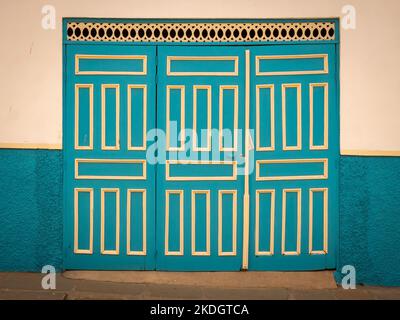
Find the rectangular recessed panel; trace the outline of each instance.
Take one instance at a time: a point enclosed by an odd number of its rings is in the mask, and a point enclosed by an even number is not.
[[[236,130],[238,129],[238,86],[230,86],[220,86],[219,98],[219,102],[220,138],[220,151],[233,151],[237,149],[237,134]]]
[[[282,214],[282,254],[287,255],[300,255],[301,227],[301,189],[283,189]]]
[[[101,189],[101,254],[119,254],[119,246],[120,224],[120,212],[119,193],[119,189]]]
[[[199,86],[197,85],[193,87],[193,151],[211,151],[211,121],[212,117],[211,110],[211,86]]]
[[[103,179],[110,180],[114,179],[119,180],[146,180],[146,160],[115,159],[75,159],[75,179]]]
[[[185,87],[176,85],[177,86],[167,86],[166,103],[166,145],[167,151],[183,151],[185,147],[184,145],[185,133]]]
[[[146,190],[142,189],[128,189],[127,198],[127,255],[146,255]]]
[[[328,179],[328,159],[293,159],[271,160],[256,160],[256,177],[258,181],[273,180],[301,180],[324,179]]]
[[[227,161],[223,162],[215,161],[191,161],[185,162],[179,161],[167,160],[166,165],[166,180],[182,181],[203,180],[236,180],[237,172],[237,165],[235,161]]]
[[[265,56],[256,56],[256,74],[265,76],[280,75],[295,75],[318,74],[324,74],[328,73],[328,56],[325,54],[312,54],[308,55],[299,55]]]
[[[273,151],[275,148],[275,127],[274,92],[274,85],[258,85],[256,90],[256,113],[257,147],[257,151]]]
[[[127,116],[128,118],[128,150],[146,150],[146,134],[147,128],[146,124],[147,120],[147,85],[128,85],[128,104],[127,108],[128,112]]]
[[[109,84],[105,85],[102,85],[102,150],[119,150],[120,121],[119,117],[120,113],[120,90],[118,84]]]
[[[222,256],[232,256],[236,255],[237,243],[237,230],[236,232],[237,225],[237,190],[220,190],[218,197],[219,197],[218,202],[218,225],[219,255]]]
[[[167,75],[172,76],[191,76],[195,75],[200,76],[234,76],[238,75],[238,57],[232,56],[179,56],[181,57],[173,56],[167,56]]]
[[[145,75],[147,72],[147,60],[146,56],[122,55],[76,55],[75,61],[75,74],[80,75]]]
[[[206,190],[193,190],[192,193],[192,235],[192,255],[210,255],[210,192]]]
[[[74,191],[74,253],[79,254],[91,254],[93,249],[93,193],[93,189],[85,188],[76,188]]]
[[[183,226],[183,214],[184,210],[183,205],[183,191],[175,190],[167,190],[166,193],[165,233],[165,255],[183,255],[183,233],[184,235]]]
[[[309,250],[310,254],[327,254],[327,242],[328,222],[327,218],[328,212],[328,188],[310,188],[309,199],[310,212],[309,219]]]
[[[301,97],[301,84],[282,84],[282,136],[283,150],[301,150],[302,138],[302,134]]]
[[[75,149],[80,150],[89,150],[93,148],[93,84],[76,84],[75,87]]]
[[[255,255],[273,255],[274,251],[274,231],[275,209],[275,190],[257,190],[256,197],[256,206],[255,241]]]
[[[78,228],[78,248],[83,248],[90,249],[90,209],[91,211],[90,202],[90,192],[78,192],[78,216],[77,220]]]
[[[310,84],[310,150],[322,150],[328,148],[328,83],[317,83],[315,84]]]

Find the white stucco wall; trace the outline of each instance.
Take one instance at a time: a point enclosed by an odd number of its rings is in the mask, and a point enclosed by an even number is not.
[[[61,147],[62,137],[62,30],[61,23],[62,17],[151,18],[295,18],[341,17],[342,6],[350,4],[356,8],[357,20],[356,30],[341,30],[341,150],[400,150],[400,112],[399,93],[400,83],[399,70],[400,28],[398,24],[400,8],[400,1],[396,0],[244,0],[203,0],[199,1],[181,0],[156,1],[130,0],[47,0],[19,0],[17,1],[2,1],[0,5],[0,37],[1,41],[0,60],[1,69],[0,86],[0,146],[4,147],[7,143],[54,147]],[[42,15],[41,10],[46,3],[56,7],[57,19],[57,30],[44,30],[41,26]]]

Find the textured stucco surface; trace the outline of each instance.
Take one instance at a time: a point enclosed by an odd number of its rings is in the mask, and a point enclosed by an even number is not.
[[[43,266],[49,264],[62,269],[63,218],[62,211],[62,151],[30,150],[0,150],[0,266],[0,270],[21,271],[40,271]]]
[[[339,272],[343,265],[353,265],[356,269],[357,282],[366,284],[389,285],[400,285],[400,158],[388,157],[358,157],[346,156],[341,158],[340,173],[340,236],[338,270]],[[340,280],[340,275],[337,271],[336,278]]]

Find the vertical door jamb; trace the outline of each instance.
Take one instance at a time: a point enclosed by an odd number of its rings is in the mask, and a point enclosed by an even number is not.
[[[242,266],[242,270],[248,270],[249,248],[249,165],[250,143],[249,122],[250,124],[250,50],[246,50],[245,53],[245,170],[243,208],[243,249]]]

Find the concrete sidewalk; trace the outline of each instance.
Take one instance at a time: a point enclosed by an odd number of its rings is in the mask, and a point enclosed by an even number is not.
[[[138,299],[202,299],[206,300],[265,299],[322,299],[326,300],[335,299],[393,299],[400,300],[400,288],[391,288],[359,286],[354,290],[344,290],[334,285],[332,272],[286,272],[262,272],[232,273],[228,272],[216,273],[178,273],[156,272],[121,272],[75,271],[57,275],[56,290],[42,290],[41,285],[43,274],[37,273],[0,273],[0,299],[53,299],[57,300],[70,299],[121,299],[125,300]]]

